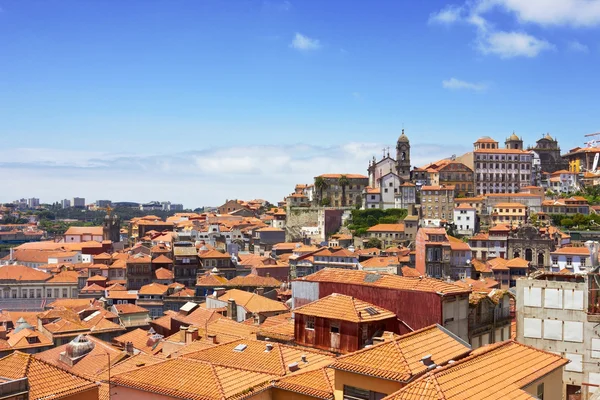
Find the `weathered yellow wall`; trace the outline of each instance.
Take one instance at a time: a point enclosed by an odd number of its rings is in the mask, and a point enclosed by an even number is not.
[[[249,399],[254,400],[271,400],[273,399],[272,394],[272,388],[268,388],[270,389],[261,392],[249,398]]]
[[[335,373],[335,393],[334,391],[335,400],[343,400],[343,389],[344,385],[351,386],[362,389],[386,394],[390,394],[395,392],[402,388],[404,385],[398,382],[381,379],[368,376],[357,374],[336,370]]]
[[[562,380],[563,368],[558,368],[558,369],[527,386],[523,387],[523,390],[535,397],[537,396],[537,388],[539,384],[544,383],[544,400],[561,400],[563,397],[563,384]]]
[[[317,398],[293,392],[275,388],[271,389],[272,395],[272,400],[313,400]]]

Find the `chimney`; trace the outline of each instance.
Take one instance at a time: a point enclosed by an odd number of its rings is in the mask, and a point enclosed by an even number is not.
[[[268,271],[266,274],[266,277],[270,277],[270,273]]]
[[[273,348],[273,344],[271,343],[267,343],[266,346],[265,352],[270,352]]]
[[[134,347],[132,342],[127,342],[125,345],[125,352],[129,355],[133,355],[134,353]]]
[[[298,370],[299,368],[298,364],[299,363],[295,362],[288,365],[288,368],[290,372],[294,372]]]
[[[179,340],[181,343],[185,343],[186,341],[186,336],[188,328],[189,327],[183,326],[181,326],[180,329],[180,333]]]
[[[427,354],[429,355],[426,355],[421,358],[421,362],[426,366],[428,367],[433,366],[435,367],[435,363],[433,363],[431,354]]]
[[[264,294],[264,288],[260,287],[256,289],[256,294],[259,294],[257,295],[263,296]]]
[[[229,299],[227,303],[227,317],[235,321],[237,321],[237,307],[236,303],[234,299]]]
[[[385,341],[384,337],[380,336],[376,337],[373,337],[372,340],[373,345],[380,344],[378,343],[383,343]]]
[[[198,338],[198,328],[193,327],[189,327],[187,333],[187,337],[189,341],[189,343],[196,341]]]
[[[211,340],[213,344],[217,344],[217,338],[216,334],[208,334],[207,336],[209,340]]]
[[[302,354],[301,357],[301,361],[304,363],[308,363],[307,357],[306,354]]]

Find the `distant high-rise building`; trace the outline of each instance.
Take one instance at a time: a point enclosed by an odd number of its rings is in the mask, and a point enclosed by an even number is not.
[[[97,207],[105,208],[109,206],[112,206],[112,202],[109,200],[96,200],[95,204],[96,204]]]
[[[71,200],[65,199],[61,201],[61,206],[63,209],[66,208],[70,208],[71,206]]]
[[[85,206],[85,198],[74,197],[72,200],[72,207],[80,208],[84,208]]]
[[[171,211],[183,211],[184,209],[183,204],[170,204],[168,210]]]
[[[28,208],[34,208],[38,207],[40,203],[39,198],[29,198],[27,201]]]

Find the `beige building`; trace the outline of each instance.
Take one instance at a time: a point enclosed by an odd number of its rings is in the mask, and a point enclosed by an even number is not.
[[[491,216],[492,221],[493,225],[502,224],[513,226],[517,226],[526,222],[527,208],[525,205],[518,203],[497,203],[493,208]]]
[[[367,231],[367,238],[375,238],[379,239],[382,243],[383,248],[402,244],[406,238],[405,237],[405,226],[402,222],[397,224],[379,224],[369,228]]]
[[[423,186],[421,189],[421,206],[422,212],[421,219],[425,221],[425,225],[435,225],[439,226],[442,220],[453,220],[454,200],[454,186]]]
[[[316,179],[314,185],[316,193],[315,199],[317,205],[336,207],[354,207],[358,204],[362,204],[362,195],[363,191],[368,184],[369,180],[367,176],[356,174],[324,174],[314,178]]]

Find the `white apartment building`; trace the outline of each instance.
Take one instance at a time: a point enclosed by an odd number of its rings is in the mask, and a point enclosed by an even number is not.
[[[565,170],[561,170],[555,172],[551,174],[549,181],[549,188],[555,193],[567,193],[574,192],[579,190],[578,176],[578,172],[572,172]]]
[[[553,272],[558,272],[565,269],[573,273],[585,273],[591,265],[590,252],[587,247],[562,247],[551,253],[552,269]]]
[[[476,211],[475,207],[470,206],[467,204],[460,204],[459,206],[454,208],[454,216],[453,220],[457,230],[458,234],[471,236],[474,234],[476,226]]]
[[[474,165],[475,195],[481,195],[492,193],[515,193],[519,192],[520,188],[531,185],[533,179],[532,170],[533,155],[531,151],[523,150],[523,142],[514,134],[506,140],[506,148],[499,148],[498,142],[488,137],[484,137],[477,140],[474,144]]]
[[[568,399],[570,395],[581,394],[580,400],[587,399],[597,390],[600,383],[600,307],[598,303],[598,274],[577,275],[567,274],[548,273],[533,279],[518,279],[516,287],[517,333],[517,341],[536,348],[556,353],[570,360],[563,371],[563,398]]]

